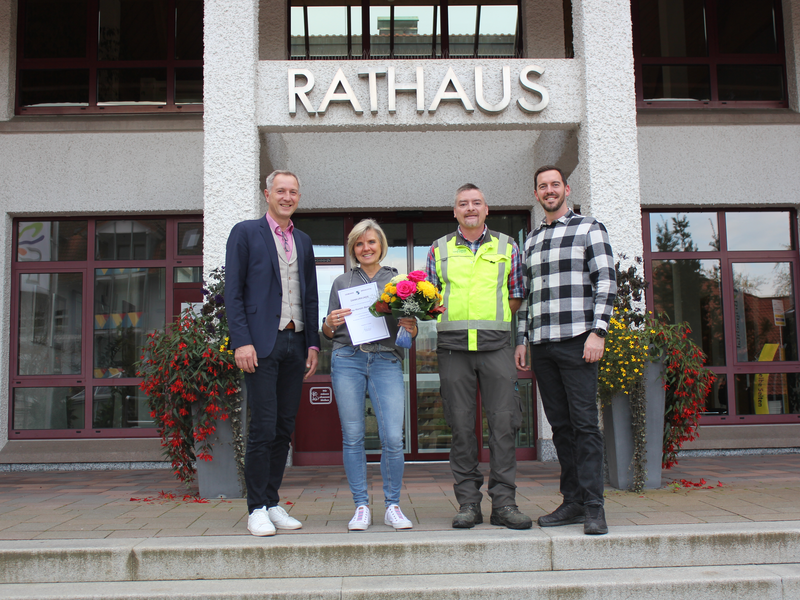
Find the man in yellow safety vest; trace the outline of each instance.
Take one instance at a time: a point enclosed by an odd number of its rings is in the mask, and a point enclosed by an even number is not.
[[[515,436],[523,421],[511,340],[511,318],[525,296],[519,247],[509,236],[488,229],[485,224],[488,206],[480,189],[471,183],[457,189],[454,213],[459,225],[456,231],[435,241],[429,252],[426,268],[428,279],[441,290],[446,311],[440,316],[437,325],[437,351],[442,397],[446,420],[452,431],[450,466],[455,479],[454,490],[460,508],[452,523],[453,528],[471,528],[484,521],[480,507],[484,478],[479,469],[478,452],[480,440],[475,435],[478,386],[489,426],[490,470],[488,493],[492,501],[491,524],[525,530],[533,525],[531,519],[519,511],[515,503],[516,471]]]

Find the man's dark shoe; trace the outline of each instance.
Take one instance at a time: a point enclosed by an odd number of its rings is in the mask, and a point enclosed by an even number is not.
[[[601,535],[609,533],[605,518],[603,506],[586,506],[585,511],[586,515],[584,525],[584,533],[588,535]]]
[[[530,517],[520,512],[516,505],[509,505],[493,509],[491,514],[490,521],[491,525],[500,526],[504,526],[510,529],[528,529],[532,527],[532,521]]]
[[[538,518],[538,523],[540,527],[552,527],[572,524],[583,523],[585,519],[585,514],[583,505],[576,503],[568,503],[564,502],[555,510],[551,513]]]
[[[452,528],[471,528],[478,524],[484,523],[480,507],[480,505],[476,503],[468,503],[460,506],[459,511],[452,521]]]

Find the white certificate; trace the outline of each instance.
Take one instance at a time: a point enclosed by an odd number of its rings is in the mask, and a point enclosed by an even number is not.
[[[389,337],[389,332],[385,317],[374,317],[369,311],[369,307],[379,299],[377,284],[373,282],[367,284],[338,291],[341,308],[348,308],[353,312],[344,318],[349,334],[354,345],[368,343]]]

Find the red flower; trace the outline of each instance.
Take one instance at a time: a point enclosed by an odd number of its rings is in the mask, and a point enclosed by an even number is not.
[[[402,299],[406,299],[417,291],[417,286],[415,282],[409,281],[402,281],[397,284],[397,296]]]
[[[422,271],[416,270],[418,271],[413,271],[409,273],[407,277],[409,281],[418,282],[426,280],[426,273]]]

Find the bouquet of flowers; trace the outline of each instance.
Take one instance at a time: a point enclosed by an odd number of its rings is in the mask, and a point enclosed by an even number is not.
[[[433,320],[447,309],[441,305],[442,297],[435,286],[426,280],[426,274],[422,271],[413,271],[408,274],[400,274],[391,279],[386,285],[379,299],[369,309],[371,314],[376,317],[391,315],[397,319],[405,317],[414,317],[420,320]],[[411,345],[411,336],[404,328],[400,328],[396,341],[397,345],[409,349]]]

